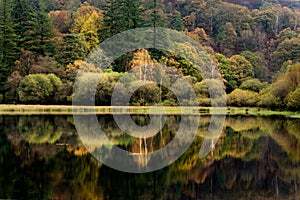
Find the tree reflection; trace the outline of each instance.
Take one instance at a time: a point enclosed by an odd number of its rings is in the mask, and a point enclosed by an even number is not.
[[[300,120],[276,117],[235,116],[227,117],[221,138],[219,139],[212,152],[204,158],[199,159],[198,154],[207,132],[210,116],[201,116],[197,136],[192,144],[182,156],[172,164],[158,171],[144,174],[132,174],[120,172],[105,166],[88,154],[77,135],[71,116],[0,116],[0,198],[42,199],[197,199],[268,198],[295,199],[300,198],[298,190],[300,182],[300,151],[299,140]],[[168,116],[165,127],[156,135],[144,141],[122,132],[114,122],[111,115],[100,115],[97,120],[111,142],[122,149],[143,155],[146,151],[150,152],[161,148],[168,144],[175,136],[181,118],[177,116]],[[147,123],[147,117],[136,115],[132,118],[139,124]]]

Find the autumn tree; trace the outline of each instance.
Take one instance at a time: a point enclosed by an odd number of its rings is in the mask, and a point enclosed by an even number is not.
[[[53,24],[58,31],[63,34],[70,33],[72,26],[73,21],[71,12],[66,10],[57,10],[53,11],[50,11],[49,15],[53,23]]]
[[[71,31],[74,34],[81,34],[84,36],[85,40],[84,44],[86,49],[88,52],[98,45],[99,41],[100,42],[98,34],[99,31],[102,26],[102,22],[103,18],[101,10],[95,7],[89,6],[83,6],[79,8],[78,8],[77,12],[78,16],[76,19]]]

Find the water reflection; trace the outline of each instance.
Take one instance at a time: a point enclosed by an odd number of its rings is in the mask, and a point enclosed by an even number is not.
[[[37,199],[231,199],[235,198],[254,199],[299,199],[300,169],[300,120],[275,117],[232,116],[227,118],[224,126],[222,135],[210,153],[206,157],[199,159],[199,151],[206,135],[210,120],[210,116],[201,116],[197,135],[192,144],[182,156],[172,164],[156,172],[141,174],[134,174],[119,172],[103,165],[95,160],[88,152],[77,137],[72,116],[0,116],[0,198]],[[111,142],[124,150],[141,154],[155,151],[170,143],[175,138],[179,123],[182,119],[178,116],[168,116],[166,124],[161,132],[150,138],[144,139],[136,138],[122,132],[113,121],[113,117],[108,115],[98,116],[98,122]],[[133,118],[137,124],[148,123],[147,117],[134,115]],[[137,159],[137,163],[146,161]]]

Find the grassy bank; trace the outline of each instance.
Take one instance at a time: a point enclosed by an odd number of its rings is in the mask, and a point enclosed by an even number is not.
[[[155,113],[159,114],[163,113],[172,114],[180,114],[203,115],[212,113],[213,108],[209,107],[182,107],[170,106],[160,107],[138,106],[122,107],[100,106],[90,107],[65,105],[16,105],[0,104],[0,115],[24,115],[45,114],[49,114],[53,115],[57,114],[61,115],[82,114],[109,114],[113,113],[118,114],[126,113],[135,114],[142,114]],[[249,115],[264,116],[279,115],[283,116],[296,118],[300,118],[300,112],[284,111],[274,111],[262,108],[233,107],[225,108],[227,115]],[[214,112],[214,113],[219,114],[223,113],[221,108],[214,108]]]

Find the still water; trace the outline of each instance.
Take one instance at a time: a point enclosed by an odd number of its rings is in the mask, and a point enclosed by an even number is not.
[[[210,121],[210,116],[201,116],[197,133],[191,145],[179,159],[165,168],[154,172],[139,174],[134,174],[117,171],[98,162],[85,148],[77,134],[72,116],[24,116],[0,116],[0,198],[27,199],[124,199],[128,200],[143,199],[300,199],[300,120],[280,117],[227,116],[221,136],[211,152],[206,157],[199,159],[198,154]],[[175,137],[181,117],[176,115],[168,116],[164,127],[158,134],[145,140],[125,134],[120,130],[111,115],[99,115],[98,120],[107,137],[117,146],[129,152],[140,154],[156,151],[169,143]],[[145,115],[133,115],[132,119],[138,124],[143,126],[149,123],[149,117]],[[135,161],[142,166],[146,162],[142,160]]]

